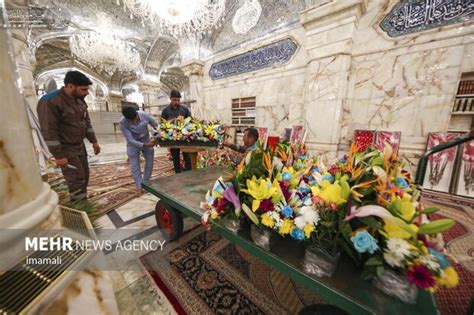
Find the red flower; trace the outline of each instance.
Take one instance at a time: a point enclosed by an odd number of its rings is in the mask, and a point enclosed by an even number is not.
[[[412,266],[408,271],[407,276],[407,277],[409,281],[417,286],[417,287],[425,289],[435,287],[436,283],[435,279],[434,278],[429,270],[426,266],[420,264]]]
[[[225,199],[216,198],[213,203],[213,205],[215,208],[217,212],[217,213],[221,213],[226,211],[226,207],[229,202]]]
[[[339,167],[335,164],[331,165],[328,169],[328,171],[331,175],[335,176],[339,171]]]
[[[279,182],[280,187],[284,196],[286,201],[290,198],[291,194],[288,189],[287,185],[283,182]]]
[[[263,212],[267,212],[272,211],[275,209],[273,202],[270,199],[266,199],[261,202],[260,205],[259,210],[260,208]]]

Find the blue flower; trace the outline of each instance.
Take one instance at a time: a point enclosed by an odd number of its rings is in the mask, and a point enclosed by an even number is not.
[[[447,259],[444,255],[437,251],[432,248],[429,248],[429,253],[434,256],[437,260],[441,268],[442,269],[446,269],[450,265],[448,260]]]
[[[310,191],[311,190],[307,187],[299,187],[299,189],[298,189],[300,193],[305,194],[309,193]]]
[[[396,185],[399,187],[403,188],[407,188],[409,187],[408,184],[405,179],[398,177],[396,179]]]
[[[312,172],[319,172],[319,167],[313,167],[312,170]]]
[[[334,182],[334,177],[331,175],[323,175],[322,177],[323,181],[326,180],[331,184]]]
[[[283,173],[282,174],[282,180],[285,181],[290,181],[292,179],[292,175],[290,173],[286,172],[285,172]]]
[[[372,254],[379,248],[377,244],[377,240],[373,238],[371,234],[364,230],[365,231],[360,231],[355,234],[355,236],[351,237],[351,241],[352,241],[356,250],[360,253],[368,252]]]
[[[293,214],[293,208],[292,210],[291,206],[287,205],[282,208],[282,215],[287,218],[291,217]]]
[[[291,233],[291,237],[297,240],[303,240],[304,238],[304,233],[301,229],[295,228],[294,227]]]

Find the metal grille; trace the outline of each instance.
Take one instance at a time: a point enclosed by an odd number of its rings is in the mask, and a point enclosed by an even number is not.
[[[93,239],[97,239],[97,237],[93,227],[89,219],[89,218],[85,212],[62,206],[61,205],[62,221],[64,227],[74,232],[84,236],[89,237]]]
[[[18,264],[0,276],[0,314],[4,315],[11,314],[24,314],[36,299],[48,289],[59,283],[61,275],[74,264],[87,255],[87,251],[78,247],[73,251],[64,251],[60,250],[54,251],[37,251],[21,260]],[[33,265],[27,263],[27,259],[41,260],[42,261],[49,259],[60,259],[61,264],[49,264]],[[57,239],[63,236],[56,236]]]

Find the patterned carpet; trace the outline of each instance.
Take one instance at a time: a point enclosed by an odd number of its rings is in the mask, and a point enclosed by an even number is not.
[[[177,241],[169,244],[166,248],[166,252],[151,252],[139,258],[159,288],[167,297],[179,314],[296,314],[303,306],[312,304],[323,303],[321,299],[304,288],[294,283],[287,277],[275,270],[245,251],[223,239],[219,235],[205,231],[201,226],[193,229],[184,235]]]
[[[443,237],[448,251],[455,262],[454,265],[460,277],[460,282],[459,286],[453,289],[440,289],[436,295],[438,306],[442,314],[468,314],[469,305],[474,296],[474,199],[463,198],[446,194],[427,191],[423,193],[423,204],[426,206],[437,206],[442,210],[430,217],[434,219],[443,218],[449,218],[456,221],[455,226],[447,232],[443,233]]]
[[[285,313],[294,314],[305,305],[324,302],[321,298],[294,283],[287,277],[257,259],[245,251],[214,234],[205,232],[201,227],[190,231],[177,241],[169,244],[166,253],[149,253],[140,259],[158,287],[167,297],[179,313],[242,313],[246,314],[275,313]],[[442,289],[436,294],[437,304],[441,314],[458,315],[467,314],[470,302],[474,295],[474,244],[473,235],[474,225],[472,200],[445,195],[424,193],[423,202],[426,206],[437,206],[441,208],[440,214],[433,215],[433,219],[447,217],[455,220],[456,224],[449,232],[443,234],[449,252],[455,261],[454,265],[460,276],[460,285],[454,289]]]
[[[100,212],[104,214],[133,199],[136,193],[135,187],[128,162],[121,162],[99,165],[90,167],[90,177],[88,189],[88,198],[99,206]],[[155,156],[152,178],[167,176],[174,174],[172,163],[166,155]],[[64,181],[62,173],[50,175],[48,182],[53,186],[62,184]],[[141,166],[143,170],[144,160]]]

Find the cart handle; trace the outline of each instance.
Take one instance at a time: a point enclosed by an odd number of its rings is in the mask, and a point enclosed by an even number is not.
[[[435,146],[423,154],[419,161],[416,173],[415,180],[415,184],[422,187],[424,179],[428,161],[428,157],[436,153],[452,147],[456,146],[474,139],[473,133],[471,132],[459,137],[452,141],[442,144]]]

